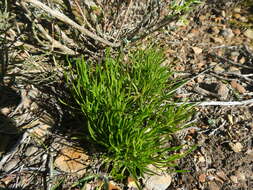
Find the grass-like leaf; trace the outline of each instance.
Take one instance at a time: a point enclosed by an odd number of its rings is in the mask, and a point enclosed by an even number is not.
[[[163,52],[153,49],[149,49],[144,51],[138,51],[129,55],[126,63],[121,57],[115,58],[110,57],[108,52],[102,64],[87,63],[82,59],[78,59],[71,64],[71,72],[66,74],[66,78],[72,90],[73,96],[87,121],[87,127],[90,135],[93,140],[104,147],[106,151],[105,156],[105,161],[110,167],[110,173],[113,177],[122,178],[128,173],[135,178],[141,176],[145,173],[152,173],[147,166],[152,165],[157,167],[174,166],[173,162],[177,159],[181,158],[183,154],[174,154],[172,153],[182,147],[168,147],[168,143],[171,139],[171,135],[182,128],[184,123],[191,115],[192,106],[187,105],[176,106],[172,103],[166,105],[166,101],[173,101],[172,96],[177,84],[172,78],[172,73],[168,68],[160,65],[164,60]]]

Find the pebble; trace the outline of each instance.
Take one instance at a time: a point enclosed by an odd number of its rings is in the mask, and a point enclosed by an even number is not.
[[[232,80],[231,83],[232,88],[236,89],[238,92],[242,94],[246,92],[246,89],[240,84],[235,80]]]
[[[236,170],[235,174],[238,179],[238,180],[242,181],[246,181],[246,177],[244,173],[237,171]]]
[[[206,174],[200,174],[198,180],[199,178],[199,182],[204,183],[206,180]]]
[[[27,156],[27,157],[32,155],[36,152],[38,151],[38,147],[32,146],[30,146],[26,149],[25,156]]]
[[[234,37],[234,33],[233,33],[232,29],[228,28],[229,29],[224,29],[221,31],[221,35],[227,39],[230,39]]]
[[[233,32],[235,35],[240,35],[241,33],[240,29],[234,29]]]
[[[250,39],[253,39],[253,30],[249,29],[247,29],[244,33],[245,36]]]
[[[192,47],[193,52],[197,55],[201,54],[203,50],[201,48],[197,47]]]
[[[236,8],[235,7],[234,12],[239,13],[241,12],[241,8]]]
[[[79,175],[83,175],[86,171],[86,164],[88,161],[89,157],[82,151],[77,149],[66,147],[68,148],[63,148],[60,152],[62,153],[55,159],[54,164],[55,166],[61,170],[68,173],[73,173],[73,172]]]
[[[152,176],[145,181],[145,185],[147,189],[154,190],[165,190],[170,186],[172,179],[170,175],[166,174],[162,175],[156,175]]]
[[[237,153],[242,151],[243,147],[243,145],[239,142],[235,143],[229,143],[230,146],[233,151]]]
[[[230,66],[228,69],[229,72],[236,73],[240,74],[240,69],[234,66]]]
[[[249,21],[248,20],[246,17],[242,16],[239,18],[240,21],[245,23]]]
[[[224,72],[226,70],[224,68],[218,65],[217,64],[214,68],[214,71],[218,73]]]
[[[226,100],[228,97],[229,93],[229,89],[228,89],[226,84],[222,83],[219,83],[217,86],[217,93],[220,97],[221,100]]]
[[[222,44],[224,41],[224,39],[216,37],[212,37],[211,39],[213,42]]]
[[[244,64],[246,61],[245,57],[242,57],[239,61],[240,64]]]
[[[226,13],[223,9],[221,12],[221,16],[224,17],[226,17]]]
[[[240,14],[236,13],[232,16],[235,18],[238,19],[242,16]]]
[[[235,175],[231,175],[233,176],[230,176],[231,181],[234,183],[238,183],[238,179]]]
[[[11,109],[7,107],[4,108],[3,107],[0,111],[3,115],[7,116],[11,111]]]

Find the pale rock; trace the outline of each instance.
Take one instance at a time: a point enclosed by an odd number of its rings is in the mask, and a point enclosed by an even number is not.
[[[248,21],[247,17],[243,16],[242,16],[238,19],[242,22],[246,22],[244,23],[248,22]]]
[[[200,156],[199,158],[199,162],[204,163],[206,161],[204,156]]]
[[[214,71],[218,73],[224,72],[226,70],[224,68],[218,65],[217,64],[214,68]]]
[[[234,8],[234,12],[239,13],[241,12],[241,8],[237,7],[238,8]]]
[[[234,183],[238,183],[238,179],[235,175],[231,175],[233,176],[230,176],[231,181]]]
[[[241,30],[239,29],[234,29],[233,32],[235,35],[240,35],[241,34]]]
[[[203,183],[206,182],[206,174],[200,174],[198,178],[199,182]]]
[[[246,89],[240,84],[235,80],[232,80],[231,83],[232,88],[236,89],[238,92],[242,94],[246,92]]]
[[[239,61],[240,64],[244,64],[246,61],[245,57],[242,57]]]
[[[242,16],[238,13],[235,13],[233,16],[234,18],[238,19]]]
[[[147,189],[152,190],[166,190],[170,185],[172,180],[171,176],[167,174],[162,174],[164,175],[154,175],[150,177],[145,181],[145,185]]]
[[[235,143],[229,143],[230,146],[233,151],[237,153],[242,151],[243,147],[243,145],[239,142]]]
[[[11,111],[11,109],[7,107],[5,107],[0,110],[0,111],[3,115],[7,116]]]
[[[224,41],[222,38],[217,37],[213,37],[211,38],[213,42],[222,44]]]
[[[224,29],[221,31],[221,35],[226,38],[229,39],[233,38],[234,37],[234,33],[233,33],[232,29],[228,28],[229,29]]]
[[[224,17],[226,17],[226,13],[223,9],[221,12],[221,16]]]
[[[63,148],[60,152],[62,153],[55,159],[54,164],[56,167],[65,172],[72,173],[76,173],[79,175],[84,175],[86,171],[87,163],[89,159],[89,156],[87,155],[81,150],[74,148],[66,147],[68,148]]]
[[[145,185],[145,187],[149,190],[165,190],[170,186],[172,179],[172,177],[168,174],[164,172],[163,173],[163,169],[159,170],[155,167],[153,165],[149,165],[148,168],[156,173],[155,175],[148,175],[144,174],[144,178],[143,181]]]
[[[229,89],[228,89],[226,84],[222,83],[219,83],[217,86],[217,93],[220,97],[221,100],[226,100],[229,94]]]
[[[34,154],[38,151],[38,147],[33,146],[29,146],[26,150],[25,152],[25,156],[28,156],[26,157],[33,155]]]
[[[201,54],[203,50],[201,48],[197,47],[192,47],[193,52],[197,55]]]
[[[239,74],[240,73],[240,69],[239,68],[234,66],[230,66],[228,69],[228,72],[237,73]]]
[[[243,181],[243,182],[246,181],[246,177],[244,173],[237,171],[236,170],[235,174],[238,180]]]
[[[253,30],[251,29],[247,29],[244,33],[245,36],[250,39],[253,39]]]
[[[127,185],[129,189],[138,189],[138,187],[135,181],[132,177],[128,177],[127,182],[128,180],[128,184]]]

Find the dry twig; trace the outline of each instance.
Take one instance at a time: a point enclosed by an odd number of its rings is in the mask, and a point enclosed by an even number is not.
[[[36,7],[42,9],[53,16],[54,17],[78,30],[82,33],[88,36],[93,39],[98,41],[106,45],[113,47],[118,47],[122,44],[118,43],[113,43],[102,38],[91,32],[78,24],[65,15],[60,12],[56,10],[51,9],[51,8],[37,0],[24,0],[29,3],[30,3]]]

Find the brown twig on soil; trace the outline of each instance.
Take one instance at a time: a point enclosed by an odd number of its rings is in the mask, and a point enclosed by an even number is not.
[[[116,37],[115,38],[114,42],[118,40],[119,37],[122,30],[123,26],[126,21],[127,17],[128,17],[130,8],[132,7],[133,1],[131,0],[128,2],[128,6],[124,16],[123,20],[121,24],[120,29]]]
[[[221,60],[222,61],[229,63],[229,64],[244,68],[251,69],[253,69],[253,67],[252,67],[245,65],[233,62],[232,60],[228,59],[218,55],[214,54],[211,53],[210,55]]]
[[[56,10],[51,9],[51,8],[37,0],[23,0],[26,2],[30,3],[36,7],[42,9],[53,16],[54,17],[78,30],[82,33],[89,37],[102,43],[109,46],[114,47],[118,47],[122,44],[120,43],[113,43],[91,32],[78,24],[62,13]]]
[[[64,54],[72,55],[76,55],[77,53],[71,49],[66,46],[62,44],[58,41],[51,37],[40,24],[36,24],[36,25],[41,33],[52,43],[52,48],[55,48],[53,47],[61,49]]]

